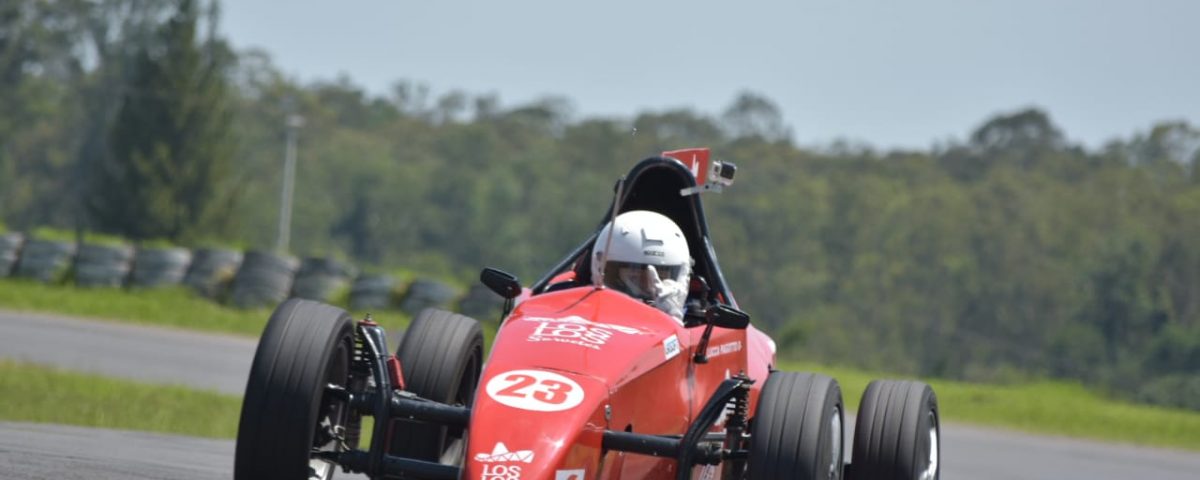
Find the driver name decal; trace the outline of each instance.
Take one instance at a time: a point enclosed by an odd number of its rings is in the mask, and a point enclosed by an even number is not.
[[[709,347],[706,353],[707,357],[711,358],[732,353],[740,352],[742,349],[742,343],[739,341],[734,341],[719,345],[710,347]]]
[[[580,385],[568,377],[552,372],[537,370],[514,370],[496,375],[487,382],[485,390],[489,397],[501,404],[514,408],[532,411],[547,412],[564,411],[579,405],[584,398],[584,391]]]
[[[528,317],[524,320],[539,323],[527,340],[531,342],[548,342],[565,343],[584,347],[598,351],[616,333],[635,335],[644,333],[638,329],[627,326],[594,322],[578,316],[568,316],[563,318]]]

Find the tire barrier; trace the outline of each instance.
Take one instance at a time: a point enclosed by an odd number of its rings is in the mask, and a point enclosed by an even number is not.
[[[177,285],[181,283],[192,260],[192,252],[184,248],[145,248],[138,250],[133,264],[132,275],[130,285],[138,287],[151,287]]]
[[[355,312],[387,309],[391,307],[397,285],[397,281],[393,276],[381,274],[365,274],[357,277],[353,283],[350,295],[350,308]]]
[[[0,234],[0,278],[9,276],[17,262],[20,250],[24,242],[24,237],[21,233],[12,233]]]
[[[85,243],[80,246],[75,261],[74,281],[76,285],[84,287],[119,287],[123,285],[131,270],[134,253],[134,247],[126,245],[102,245]]]
[[[261,251],[250,251],[245,254],[244,259],[233,281],[231,301],[233,305],[242,308],[273,307],[288,297],[299,262],[295,258]]]
[[[448,308],[454,299],[458,298],[459,292],[453,287],[440,281],[429,279],[417,279],[410,285],[401,303],[400,307],[404,312],[415,315],[425,308]]]
[[[224,292],[235,276],[242,261],[243,255],[239,251],[220,249],[200,249],[195,252],[190,266],[183,280],[184,284],[206,297],[211,298],[217,298]]]
[[[16,269],[16,277],[29,278],[44,283],[61,282],[70,268],[77,249],[76,243],[68,242],[34,239],[30,239],[24,244]]]
[[[354,266],[329,258],[310,257],[303,260],[296,275],[291,296],[300,298],[327,302],[332,302],[337,294],[344,292],[354,274]]]
[[[504,300],[498,295],[485,286],[476,284],[469,287],[465,296],[459,300],[458,309],[462,314],[484,321],[498,319],[503,308]]]

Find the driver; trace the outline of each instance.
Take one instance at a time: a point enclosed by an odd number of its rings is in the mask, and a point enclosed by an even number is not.
[[[592,278],[603,286],[617,290],[644,301],[682,322],[684,305],[688,292],[688,281],[692,264],[687,243],[679,227],[667,217],[656,212],[641,210],[624,212],[607,224],[596,237],[592,262]]]

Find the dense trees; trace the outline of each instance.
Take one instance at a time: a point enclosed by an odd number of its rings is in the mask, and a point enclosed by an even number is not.
[[[136,239],[164,238],[175,240],[212,234],[226,221],[231,193],[229,183],[233,147],[230,129],[231,112],[227,99],[227,68],[232,62],[232,53],[210,33],[205,39],[198,31],[202,14],[193,0],[180,0],[176,10],[134,55],[129,81],[119,89],[120,104],[109,131],[107,152],[87,168],[89,193],[84,199],[92,224],[98,229]],[[216,20],[210,16],[209,25]]]
[[[769,100],[752,93],[740,93],[718,117],[684,109],[637,113],[629,118],[576,118],[567,101],[554,99],[504,107],[495,96],[437,93],[411,81],[375,97],[345,78],[305,85],[288,79],[260,52],[240,52],[228,72],[205,42],[168,41],[179,37],[178,1],[158,14],[132,18],[115,8],[78,14],[109,21],[44,22],[32,14],[46,2],[18,2],[20,14],[0,8],[0,219],[14,229],[44,224],[126,231],[134,235],[189,237],[188,230],[212,229],[204,212],[220,214],[231,223],[225,239],[263,248],[274,244],[285,117],[290,107],[308,120],[300,133],[293,243],[296,254],[343,254],[362,264],[408,268],[469,278],[485,264],[513,270],[528,281],[594,229],[611,198],[613,181],[638,159],[668,149],[700,145],[740,164],[738,185],[723,195],[706,198],[714,242],[738,299],[759,324],[781,339],[781,354],[788,356],[927,375],[998,381],[1035,375],[1077,378],[1130,398],[1200,408],[1200,130],[1181,122],[1163,122],[1098,150],[1073,145],[1046,112],[1034,108],[995,115],[961,141],[924,151],[883,152],[838,141],[824,148],[794,146],[777,109]],[[136,234],[97,209],[82,217],[72,213],[72,202],[101,201],[69,188],[73,167],[97,168],[101,156],[150,162],[163,150],[209,183],[188,183],[181,172],[137,181],[158,194],[110,199],[124,208],[166,209],[169,228]],[[131,61],[90,63],[71,45],[94,45],[72,25],[127,25],[107,32],[108,49]],[[101,77],[120,84],[105,135],[88,143],[104,104],[87,100]],[[239,139],[227,157],[212,136],[223,117]],[[235,182],[241,203],[212,209],[221,187]],[[211,112],[208,123],[152,121]],[[19,28],[61,28],[65,34],[12,35]],[[228,88],[228,113],[222,113],[218,90]],[[42,37],[37,48],[4,46]],[[156,56],[154,52],[181,47],[181,55]],[[120,6],[122,2],[80,2],[79,5]]]

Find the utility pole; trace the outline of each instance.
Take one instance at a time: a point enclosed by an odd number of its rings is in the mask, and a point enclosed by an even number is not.
[[[304,118],[297,113],[289,113],[286,118],[286,145],[278,230],[276,248],[278,253],[285,254],[289,251],[292,203],[294,184],[296,156],[296,142],[298,129],[304,125]]]

